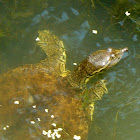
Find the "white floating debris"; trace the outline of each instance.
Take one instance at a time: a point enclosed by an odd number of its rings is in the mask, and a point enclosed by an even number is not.
[[[58,131],[58,129],[53,129],[53,131],[57,133]]]
[[[48,109],[45,109],[45,112],[48,112]]]
[[[54,123],[52,123],[52,126],[56,127],[56,124]]]
[[[61,137],[61,135],[57,133],[56,132],[56,137],[59,138]]]
[[[1,104],[0,106],[2,106]]]
[[[51,118],[54,118],[54,115],[51,115]]]
[[[53,132],[50,130],[48,130],[48,133],[51,134]]]
[[[52,139],[55,139],[55,133],[54,133],[52,134],[51,135]]]
[[[5,129],[9,128],[9,125],[6,125],[6,127],[3,127],[3,130],[7,130]]]
[[[53,129],[53,133],[52,130],[48,130],[47,133],[44,129],[42,132],[43,135],[47,135],[47,137],[53,139],[60,138],[61,136],[62,135],[58,133],[58,131],[62,131],[62,128],[57,128],[59,129]],[[54,123],[52,123],[52,126],[54,124],[55,127],[57,125]]]
[[[74,135],[73,139],[78,140],[82,139],[81,138],[80,136]]]
[[[37,118],[38,121],[41,121],[40,118]]]
[[[33,105],[35,106],[31,106],[34,108],[36,108],[36,105]]]
[[[64,130],[61,128],[56,129],[59,131],[60,131]]]
[[[40,41],[39,36],[38,38],[37,36],[36,41]]]
[[[77,65],[77,63],[73,63],[73,65]]]
[[[126,16],[129,16],[130,14],[127,10],[125,13]]]
[[[35,122],[33,121],[30,122],[31,124],[35,124]]]
[[[97,34],[97,30],[92,30],[92,33]]]
[[[47,135],[48,133],[48,131],[47,133],[44,129],[42,132],[43,135]]]
[[[3,126],[3,130],[6,130],[8,128],[4,127]]]
[[[51,138],[51,134],[49,133],[47,134],[48,138]]]
[[[14,101],[14,104],[19,104],[19,103],[18,99],[17,101]]]

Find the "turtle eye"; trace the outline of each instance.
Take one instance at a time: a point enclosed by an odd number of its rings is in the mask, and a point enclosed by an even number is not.
[[[108,52],[112,52],[112,48],[108,48],[107,50]]]
[[[105,62],[102,62],[103,67],[105,64]]]

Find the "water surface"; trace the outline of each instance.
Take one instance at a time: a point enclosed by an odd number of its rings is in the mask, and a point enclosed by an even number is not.
[[[42,4],[36,1],[34,3],[34,8],[32,1],[25,1],[20,5],[16,0],[14,4],[2,1],[0,7],[3,28],[0,29],[2,34],[0,40],[0,72],[3,73],[11,69],[24,64],[31,64],[36,63],[45,58],[45,54],[35,45],[35,40],[38,35],[38,30],[43,30],[48,29],[59,37],[64,43],[67,53],[67,69],[72,70],[74,67],[73,63],[78,63],[88,56],[92,52],[110,47],[117,48],[122,48],[127,46],[129,50],[118,64],[109,70],[93,78],[89,84],[89,86],[99,79],[107,79],[108,94],[104,95],[103,99],[97,102],[95,106],[95,111],[93,116],[94,120],[89,134],[88,140],[94,140],[92,139],[101,140],[99,139],[108,140],[140,140],[140,90],[140,50],[140,43],[138,34],[131,35],[131,34],[123,30],[116,24],[112,25],[110,21],[108,11],[102,7],[98,5],[94,10],[90,8],[84,7],[82,3],[73,1],[67,1],[61,0],[61,2],[47,0]],[[92,33],[92,30],[98,30],[97,34]]]

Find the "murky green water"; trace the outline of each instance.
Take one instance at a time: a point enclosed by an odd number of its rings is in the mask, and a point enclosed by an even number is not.
[[[73,62],[78,63],[91,53],[91,52],[109,47],[119,48],[128,47],[129,51],[118,64],[109,70],[95,77],[90,83],[90,84],[98,79],[106,79],[108,82],[107,86],[109,93],[105,95],[101,101],[96,102],[94,115],[94,119],[91,130],[90,129],[88,140],[140,140],[140,67],[140,42],[138,34],[135,34],[127,32],[127,26],[124,31],[118,24],[111,24],[107,9],[98,4],[94,10],[83,6],[82,4],[76,1],[69,0],[67,1],[61,0],[61,2],[51,0],[39,2],[36,0],[34,2],[30,1],[24,1],[21,3],[15,0],[12,3],[7,1],[0,1],[1,22],[0,33],[0,72],[3,73],[13,68],[24,64],[31,63],[31,64],[36,63],[45,58],[45,54],[35,45],[35,40],[38,35],[38,30],[48,29],[58,36],[63,40],[67,53],[67,68],[71,70],[73,67]],[[98,31],[97,35],[92,33],[93,29]]]

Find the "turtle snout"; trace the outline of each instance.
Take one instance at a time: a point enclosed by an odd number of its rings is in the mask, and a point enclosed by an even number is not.
[[[128,49],[127,47],[121,50],[124,54],[124,52],[129,50]]]

